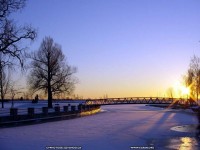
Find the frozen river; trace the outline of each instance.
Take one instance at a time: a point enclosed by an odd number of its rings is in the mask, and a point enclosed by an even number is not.
[[[180,110],[170,110],[142,105],[130,104],[126,105],[118,105],[102,106],[102,112],[98,113],[98,114],[85,117],[68,120],[25,126],[9,128],[0,128],[0,150],[35,150],[56,149],[55,145],[59,149],[80,149],[80,147],[84,150],[112,150],[151,149],[155,148],[157,150],[173,149],[184,150],[198,150],[200,146],[198,140],[197,132],[194,127],[198,122],[196,116],[192,112]],[[68,146],[78,146],[76,147],[66,147]],[[176,131],[176,129],[180,129],[180,131]]]

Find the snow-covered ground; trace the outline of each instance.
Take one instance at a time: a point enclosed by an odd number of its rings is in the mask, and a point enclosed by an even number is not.
[[[9,128],[0,128],[0,149],[5,150],[34,150],[57,149],[75,149],[74,147],[66,147],[69,146],[79,146],[75,148],[83,150],[115,150],[148,149],[155,147],[156,150],[174,149],[185,150],[198,150],[200,146],[196,134],[196,130],[190,130],[190,132],[180,132],[173,130],[175,126],[192,125],[197,124],[198,121],[194,113],[180,110],[166,110],[161,108],[132,104],[125,105],[118,105],[102,106],[102,112],[97,114],[85,117],[68,120],[25,126]]]
[[[32,101],[15,101],[13,107],[18,108],[26,108],[30,107],[39,108],[46,107],[48,106],[47,101],[48,100],[43,100],[45,101],[38,101],[38,103],[32,103]],[[65,101],[59,100],[61,101],[57,101],[53,102],[53,106],[56,106],[58,103],[60,106],[64,106],[69,104],[73,105],[77,105],[81,103],[82,103],[83,105],[84,101],[78,100]],[[5,102],[4,105],[5,108],[10,108],[12,107],[12,103],[11,101],[9,102]],[[1,102],[0,105],[1,107]]]

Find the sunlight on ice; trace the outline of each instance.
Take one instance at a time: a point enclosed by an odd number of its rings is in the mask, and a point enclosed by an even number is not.
[[[199,149],[198,146],[198,142],[196,138],[188,137],[181,137],[179,138],[174,138],[170,139],[170,142],[168,148],[170,149],[185,150],[195,150]]]
[[[193,150],[193,146],[197,145],[197,143],[196,139],[193,139],[189,137],[182,137],[181,140],[182,143],[181,144],[179,150],[187,150],[185,149],[189,150]]]

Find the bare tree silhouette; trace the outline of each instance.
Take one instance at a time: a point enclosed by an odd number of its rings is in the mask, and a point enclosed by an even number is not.
[[[30,74],[28,79],[28,83],[30,87],[31,90],[35,91],[42,90],[47,94],[48,94],[48,107],[52,108],[52,96],[53,94],[64,93],[70,94],[74,89],[75,82],[76,82],[72,75],[76,72],[77,69],[68,65],[65,60],[65,56],[62,51],[61,46],[55,43],[51,37],[45,37],[42,42],[38,51],[34,52],[29,56],[32,60],[31,65],[31,69]]]
[[[12,63],[9,63],[11,62],[5,60],[5,56],[4,58],[0,52],[0,93],[2,105],[2,108],[4,108],[4,101],[5,95],[6,95],[8,91],[10,86],[10,81],[11,83],[10,79],[11,75],[10,73],[12,65]]]
[[[26,0],[0,0],[0,53],[1,53],[5,56],[11,57],[19,61],[20,65],[23,67],[25,56],[24,58],[24,54],[26,49],[25,45],[24,48],[21,43],[21,42],[25,40],[29,40],[33,41],[36,37],[36,31],[30,26],[17,26],[13,20],[11,19],[10,18],[10,14],[11,14],[22,9],[25,5]]]
[[[188,71],[188,75],[187,82],[189,83],[186,83],[191,85],[191,88],[194,94],[195,92],[197,101],[198,101],[198,99],[200,91],[200,58],[194,55],[192,59],[191,58],[190,67]]]
[[[8,90],[10,74],[9,75],[7,70],[10,66],[19,64],[15,62],[19,62],[20,66],[24,69],[24,62],[25,58],[26,46],[22,46],[21,42],[23,42],[27,40],[33,41],[36,37],[36,31],[30,26],[17,26],[15,22],[10,18],[10,14],[14,13],[22,9],[25,5],[26,0],[0,0],[0,92],[2,103],[2,108],[4,107],[4,103],[3,105],[5,95]]]
[[[167,89],[167,94],[169,97],[173,99],[174,97],[174,89],[171,87]]]

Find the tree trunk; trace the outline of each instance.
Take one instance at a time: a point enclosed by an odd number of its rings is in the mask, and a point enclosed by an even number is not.
[[[2,65],[0,63],[0,82],[1,92],[0,90],[1,94],[2,108],[4,108],[4,99],[3,86],[3,78]]]
[[[1,102],[2,102],[2,108],[4,108],[4,96],[3,96],[3,85],[2,85],[3,83],[2,83],[2,78],[1,78],[1,83],[0,83],[1,84],[1,91],[0,91],[1,92]],[[1,74],[2,75],[2,74]],[[1,77],[2,77],[2,76]]]
[[[50,108],[54,107],[52,105],[52,96],[51,85],[51,81],[49,77],[48,80],[48,107]],[[50,78],[50,73],[48,73],[48,74]]]
[[[4,108],[4,99],[5,98],[1,97],[2,104],[2,108]]]
[[[51,83],[51,77],[50,64],[50,56],[51,58],[49,51],[48,54],[47,58],[48,62],[47,60],[48,65],[47,63],[48,71],[48,80],[47,78],[48,86],[48,107],[50,108],[54,107],[52,105],[52,96]]]
[[[2,82],[1,84],[1,98],[2,104],[2,108],[4,108],[4,100],[3,89]]]
[[[48,81],[48,107],[50,108],[54,107],[52,105],[52,93],[51,88],[50,81]]]

